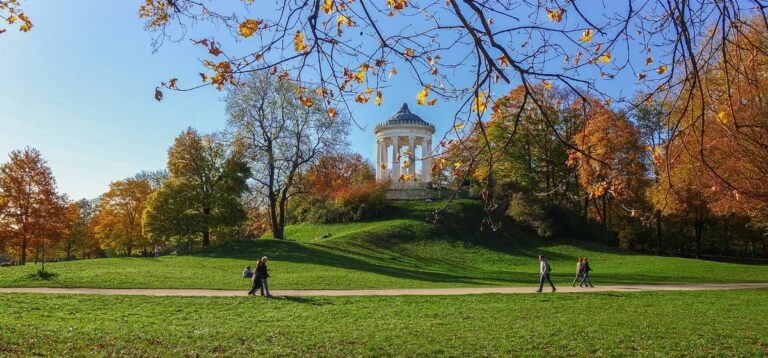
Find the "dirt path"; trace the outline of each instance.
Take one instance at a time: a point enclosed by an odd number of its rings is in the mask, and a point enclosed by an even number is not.
[[[413,295],[459,295],[497,293],[502,294],[512,294],[535,293],[536,287],[496,287],[474,288],[434,288],[412,289],[365,289],[331,290],[272,290],[273,295],[278,296],[390,296]],[[0,288],[0,293],[36,293],[59,294],[133,295],[160,296],[195,296],[214,297],[245,296],[247,289],[239,290],[185,289],[110,289],[88,288]],[[592,288],[584,288],[565,286],[560,287],[557,292],[561,293],[604,292],[670,291],[709,290],[722,290],[768,288],[768,283],[733,283],[731,284],[678,284],[656,285],[625,285],[599,286]],[[550,288],[545,288],[545,293],[550,293]]]

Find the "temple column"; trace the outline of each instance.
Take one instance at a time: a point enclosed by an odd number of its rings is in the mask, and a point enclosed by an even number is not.
[[[382,141],[381,139],[377,139],[376,153],[375,172],[375,177],[377,182],[381,180],[381,157]]]
[[[414,136],[410,136],[408,137],[409,143],[408,141],[410,155],[409,153],[408,159],[410,166],[408,169],[408,173],[411,174],[415,172],[415,140]]]
[[[388,147],[387,139],[385,137],[383,140],[382,138],[381,163],[380,168],[382,175],[382,181],[386,181],[388,177],[388,171],[389,165],[387,161],[388,159],[387,151]]]
[[[431,138],[425,138],[422,144],[422,154],[423,158],[422,163],[422,180],[426,183],[431,182],[432,178],[431,167],[432,169],[431,144]]]
[[[392,180],[396,182],[400,176],[400,162],[398,157],[399,147],[398,137],[394,136],[396,137],[391,137],[393,147],[392,150],[392,176],[393,176]]]

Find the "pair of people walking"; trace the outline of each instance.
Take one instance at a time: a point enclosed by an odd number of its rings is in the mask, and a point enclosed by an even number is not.
[[[594,287],[590,278],[589,274],[592,270],[586,257],[580,257],[577,262],[576,276],[572,285],[575,287],[576,282],[580,280],[580,287],[584,287],[587,283],[589,287]],[[552,293],[556,291],[556,288],[552,281],[550,276],[552,269],[547,259],[543,255],[539,255],[540,271],[540,286],[536,292],[541,293],[545,282],[548,282],[552,289]]]
[[[257,262],[255,270],[251,270],[250,266],[246,267],[243,273],[243,278],[252,278],[252,286],[248,293],[248,296],[255,295],[257,291],[260,291],[261,296],[272,297],[269,291],[268,284],[268,280],[269,276],[267,266],[268,257],[264,256]]]
[[[577,281],[580,281],[579,287],[583,287],[587,285],[590,287],[594,287],[590,278],[589,274],[592,270],[586,257],[580,257],[577,262],[576,267],[576,274],[571,287],[575,287]]]

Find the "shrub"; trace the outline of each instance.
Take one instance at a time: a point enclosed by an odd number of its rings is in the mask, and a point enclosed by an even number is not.
[[[294,201],[290,207],[291,221],[298,222],[333,223],[356,221],[371,218],[382,212],[385,206],[385,201],[384,197],[385,191],[383,186],[370,182],[365,184],[354,185],[344,189],[337,193],[335,199],[326,199],[310,196],[306,196]]]
[[[534,200],[530,196],[520,193],[514,193],[510,198],[509,205],[506,212],[507,215],[517,222],[531,228],[541,237],[546,238],[550,238],[556,235],[557,230],[555,221],[550,216],[550,210],[539,201]]]

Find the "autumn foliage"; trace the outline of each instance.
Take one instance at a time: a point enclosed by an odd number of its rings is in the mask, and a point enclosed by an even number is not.
[[[299,221],[330,222],[342,222],[358,220],[370,217],[382,211],[384,204],[384,187],[374,181],[374,168],[358,154],[339,153],[320,157],[300,178],[301,185],[297,188],[299,192],[291,204],[294,220]]]

